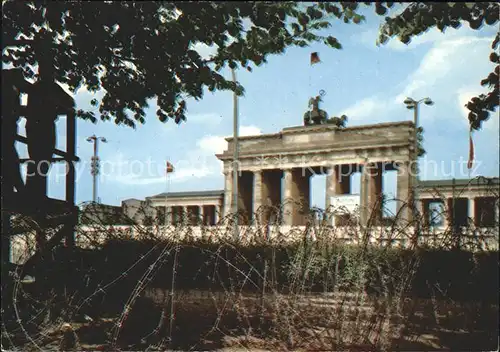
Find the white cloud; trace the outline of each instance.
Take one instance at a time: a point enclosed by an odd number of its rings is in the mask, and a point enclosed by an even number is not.
[[[385,109],[386,105],[384,101],[375,97],[369,97],[359,101],[343,110],[339,115],[345,114],[348,118],[350,122],[362,122],[367,119],[373,119],[373,116],[379,112]]]
[[[429,96],[436,104],[436,108],[454,105],[458,102],[460,106],[460,110],[465,117],[460,120],[467,124],[464,104],[471,97],[486,90],[481,90],[480,80],[488,75],[492,69],[492,65],[488,58],[493,37],[458,36],[459,31],[450,31],[454,34],[443,34],[437,31],[430,32],[411,45],[415,46],[428,42],[434,43],[430,50],[424,55],[418,67],[399,85],[403,87],[399,94],[382,96],[378,95],[366,97],[344,109],[341,113],[347,115],[350,122],[365,123],[374,119],[381,120],[389,120],[396,117],[390,116],[391,112],[400,111],[404,100],[407,96],[419,99]],[[423,120],[430,120],[438,116],[453,119],[457,118],[456,114],[433,114],[434,109],[420,115]],[[496,128],[494,123],[488,123],[488,128]]]
[[[222,121],[222,117],[220,114],[210,113],[203,113],[199,114],[188,114],[187,117],[187,121],[191,123],[199,123],[216,125],[220,123]]]
[[[170,182],[181,183],[193,178],[202,178],[214,173],[208,167],[202,168],[198,168],[194,167],[192,168],[185,168],[177,169],[169,175],[170,179]],[[167,181],[166,176],[150,177],[142,177],[139,175],[134,175],[123,175],[117,176],[114,180],[122,184],[127,185],[135,185],[140,186],[144,185],[161,184],[165,184]]]
[[[425,32],[412,38],[408,44],[405,44],[400,41],[398,37],[394,37],[390,39],[384,44],[377,47],[376,44],[378,38],[379,28],[371,28],[359,34],[354,34],[352,37],[353,40],[370,48],[381,50],[385,50],[389,49],[397,51],[405,51],[412,50],[424,44],[435,44],[439,42],[448,40],[460,37],[473,36],[477,35],[477,30],[472,30],[468,25],[464,25],[457,29],[447,28],[443,33],[436,27],[431,28]]]
[[[400,104],[408,96],[418,99],[429,96],[438,104],[450,103],[454,97],[453,91],[457,91],[457,87],[475,87],[474,91],[480,89],[479,81],[488,74],[492,68],[488,59],[490,50],[490,44],[493,38],[469,37],[455,37],[437,42],[422,59],[420,65],[407,79],[405,88],[394,99],[394,104]],[[464,100],[465,96],[473,93],[470,89],[464,90],[460,88],[459,99]],[[423,116],[431,116],[429,113]],[[457,116],[448,116],[455,118]]]
[[[225,138],[232,137],[232,135],[222,136],[218,136],[208,135],[198,140],[197,145],[203,153],[217,154],[221,153],[227,149],[227,143]],[[262,134],[261,129],[256,126],[249,125],[251,126],[239,126],[239,136],[247,136],[258,135]]]
[[[213,172],[212,170],[206,166],[202,168],[184,168],[177,171],[172,174],[171,179],[173,181],[183,181],[189,178],[202,178],[214,173]]]
[[[228,144],[225,138],[232,137],[232,135],[220,136],[209,135],[204,137],[197,141],[198,150],[193,153],[199,155],[201,154],[206,156],[210,169],[217,173],[222,172],[223,168],[223,163],[216,158],[215,154],[222,154],[228,148]],[[262,133],[261,129],[256,126],[251,125],[247,126],[239,126],[239,135],[244,136],[261,135]]]
[[[251,126],[240,126],[239,131],[239,135],[242,136],[247,136],[258,135],[262,134],[262,133],[261,129],[255,126],[249,125]]]
[[[206,136],[202,138],[197,142],[197,145],[201,150],[203,153],[218,154],[222,153],[227,147],[227,143],[224,138],[225,137],[215,136]]]
[[[385,45],[390,49],[398,51],[402,51],[411,50],[423,44],[434,43],[450,39],[459,36],[464,31],[450,29],[446,31],[446,34],[443,33],[436,28],[432,28],[427,31],[417,36],[412,38],[409,44],[403,44],[398,38],[394,38]]]
[[[122,152],[119,152],[110,157],[101,160],[101,164],[100,173],[103,183],[119,183],[123,185],[133,185],[140,186],[166,183],[167,181],[165,170],[165,160],[152,160],[134,159],[126,158]],[[202,178],[214,173],[215,171],[206,158],[200,158],[199,154],[191,153],[187,158],[180,160],[172,160],[175,170],[173,173],[169,174],[170,181],[175,183],[184,182],[194,178]],[[80,167],[86,167],[84,164]]]

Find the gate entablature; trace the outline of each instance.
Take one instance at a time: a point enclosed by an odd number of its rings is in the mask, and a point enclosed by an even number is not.
[[[298,167],[310,167],[334,165],[362,163],[368,158],[372,162],[403,162],[410,161],[413,144],[413,123],[408,121],[393,123],[385,123],[342,128],[330,125],[285,128],[280,133],[239,137],[239,169],[251,171],[262,169],[268,169]],[[230,171],[232,162],[233,138],[226,138],[228,145],[227,150],[216,156],[224,162],[224,171]]]

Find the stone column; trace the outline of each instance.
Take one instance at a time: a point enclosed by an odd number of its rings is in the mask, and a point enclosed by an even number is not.
[[[494,208],[495,216],[494,218],[495,222],[495,226],[498,226],[498,224],[500,220],[500,200],[497,198],[494,203]]]
[[[410,181],[409,162],[404,162],[398,164],[397,185],[397,206],[396,213],[399,214],[399,220],[404,222],[411,221],[411,204],[407,203],[411,200],[409,199],[410,193]]]
[[[203,226],[204,225],[205,225],[204,208],[204,206],[202,205],[200,206],[199,207],[199,217],[200,219],[199,224]]]
[[[181,221],[182,225],[189,224],[189,217],[188,210],[187,206],[182,206]]]
[[[226,172],[224,172],[225,179],[224,200],[223,211],[222,216],[224,217],[230,214],[231,213],[232,195],[232,187],[233,183],[231,170]]]
[[[422,216],[422,222],[424,226],[425,227],[429,227],[429,220],[430,216],[429,211],[429,201],[426,199],[419,199],[420,209]]]
[[[417,199],[416,202],[416,210],[417,210],[420,217],[420,219],[419,221],[423,220],[424,213],[424,204],[423,200],[419,199]]]
[[[365,216],[367,221],[371,219],[374,225],[379,225],[382,218],[382,170],[379,164],[367,164],[363,169],[366,179],[366,190],[368,193],[366,198],[367,202],[366,207],[366,212]]]
[[[326,209],[331,211],[334,209],[329,209],[331,206],[331,197],[338,195],[344,195],[350,193],[350,183],[351,177],[350,173],[348,169],[348,165],[334,165],[329,168],[328,173],[326,177],[326,191],[325,193],[326,197],[325,201]],[[332,225],[337,226],[340,222],[340,215],[333,216],[331,220]]]
[[[165,207],[165,225],[171,225],[172,223],[172,207]]]
[[[284,182],[283,209],[283,225],[290,226],[292,225],[294,208],[293,203],[293,190],[294,186],[293,181],[292,169],[283,169],[284,177]]]
[[[445,199],[442,203],[444,213],[442,215],[443,223],[442,227],[446,228],[449,226],[450,210],[448,207],[447,199]]]
[[[240,225],[250,225],[252,218],[252,210],[253,194],[252,190],[253,186],[253,173],[248,171],[241,171],[238,181],[238,207],[240,214]]]
[[[284,225],[292,226],[304,225],[308,215],[309,215],[310,203],[310,186],[309,181],[311,175],[309,171],[303,171],[303,169],[297,168],[295,169],[290,169],[284,170],[284,215],[283,213]]]
[[[468,201],[468,212],[469,224],[471,225],[475,225],[475,198],[469,198]]]
[[[310,179],[312,175],[311,171],[308,169],[296,169],[294,173],[294,178],[297,185],[297,200],[301,202],[301,207],[297,207],[296,212],[296,225],[306,225],[310,215]]]
[[[262,170],[262,184],[261,188],[262,192],[261,197],[261,204],[265,206],[266,210],[262,216],[263,217],[262,222],[267,224],[271,221],[272,222],[277,221],[280,215],[279,209],[281,208],[282,192],[281,186],[282,178],[282,170]]]
[[[262,196],[263,192],[262,187],[262,170],[257,170],[259,171],[254,171],[253,176],[253,207],[252,209],[253,215],[252,219],[253,223],[256,223],[258,218],[258,223],[261,223],[263,219],[262,218],[261,214],[263,210],[261,207],[262,205]]]
[[[369,186],[368,188],[369,179],[368,175],[370,172],[370,168],[368,164],[364,164],[362,168],[360,180],[360,226],[366,226],[368,221],[369,213]]]
[[[173,225],[177,225],[178,221],[178,211],[177,207],[173,206],[171,206],[170,208],[171,216],[170,214],[171,220],[171,224]]]
[[[327,211],[330,208],[331,204],[331,199],[329,199],[337,194],[336,190],[339,180],[339,176],[338,174],[339,166],[335,165],[328,168],[326,177],[325,194],[326,199],[325,200],[325,207]]]
[[[448,224],[452,226],[453,226],[454,229],[457,228],[457,224],[460,222],[457,222],[458,213],[456,209],[457,209],[458,198],[455,198],[455,205],[454,202],[454,198],[448,198],[447,201],[447,205]]]
[[[219,222],[219,217],[221,213],[221,207],[222,206],[218,205],[213,206],[215,207],[214,212],[214,222],[217,226],[218,220]]]

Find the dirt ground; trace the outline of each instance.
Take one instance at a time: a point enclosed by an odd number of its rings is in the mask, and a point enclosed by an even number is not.
[[[171,344],[168,350],[221,350],[225,351],[326,350],[371,351],[382,345],[384,349],[393,351],[450,350],[496,350],[498,345],[498,305],[469,302],[458,302],[406,299],[401,314],[391,314],[391,319],[381,319],[387,308],[375,299],[368,297],[341,296],[275,297],[269,296],[263,301],[258,296],[228,297],[221,293],[217,295],[208,293],[194,297],[187,295],[175,299]],[[167,299],[168,295],[157,296],[150,294],[137,300],[120,330],[115,348],[122,350],[161,350],[153,347],[161,341],[152,332],[157,328],[163,305],[170,313],[170,304]],[[113,346],[106,344],[117,321],[116,316],[84,323],[71,323],[78,338],[78,350],[110,350]],[[63,333],[55,331],[45,343],[44,350],[56,350]],[[161,330],[168,336],[170,317],[169,313]],[[380,343],[381,334],[388,337],[385,345]]]

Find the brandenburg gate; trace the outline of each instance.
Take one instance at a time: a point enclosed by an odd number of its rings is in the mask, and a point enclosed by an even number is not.
[[[411,214],[407,202],[410,195],[412,179],[410,169],[414,154],[414,124],[408,120],[403,122],[385,123],[344,128],[329,124],[312,125],[284,128],[280,133],[239,137],[239,159],[235,166],[233,162],[234,138],[227,138],[228,149],[216,156],[224,163],[225,186],[224,193],[224,216],[231,212],[233,180],[232,175],[233,167],[237,167],[239,172],[238,186],[239,210],[246,215],[246,225],[254,222],[259,209],[264,206],[270,210],[274,207],[283,209],[282,217],[283,225],[296,226],[305,225],[309,214],[311,193],[310,188],[311,175],[326,174],[326,207],[329,208],[331,197],[351,194],[351,174],[361,171],[360,203],[360,222],[365,225],[369,219],[376,222],[382,218],[382,186],[383,170],[397,170],[397,210],[399,219],[410,219]],[[270,219],[271,213],[263,213],[261,221],[266,222]],[[333,220],[336,225],[341,221],[341,215],[336,215]]]

